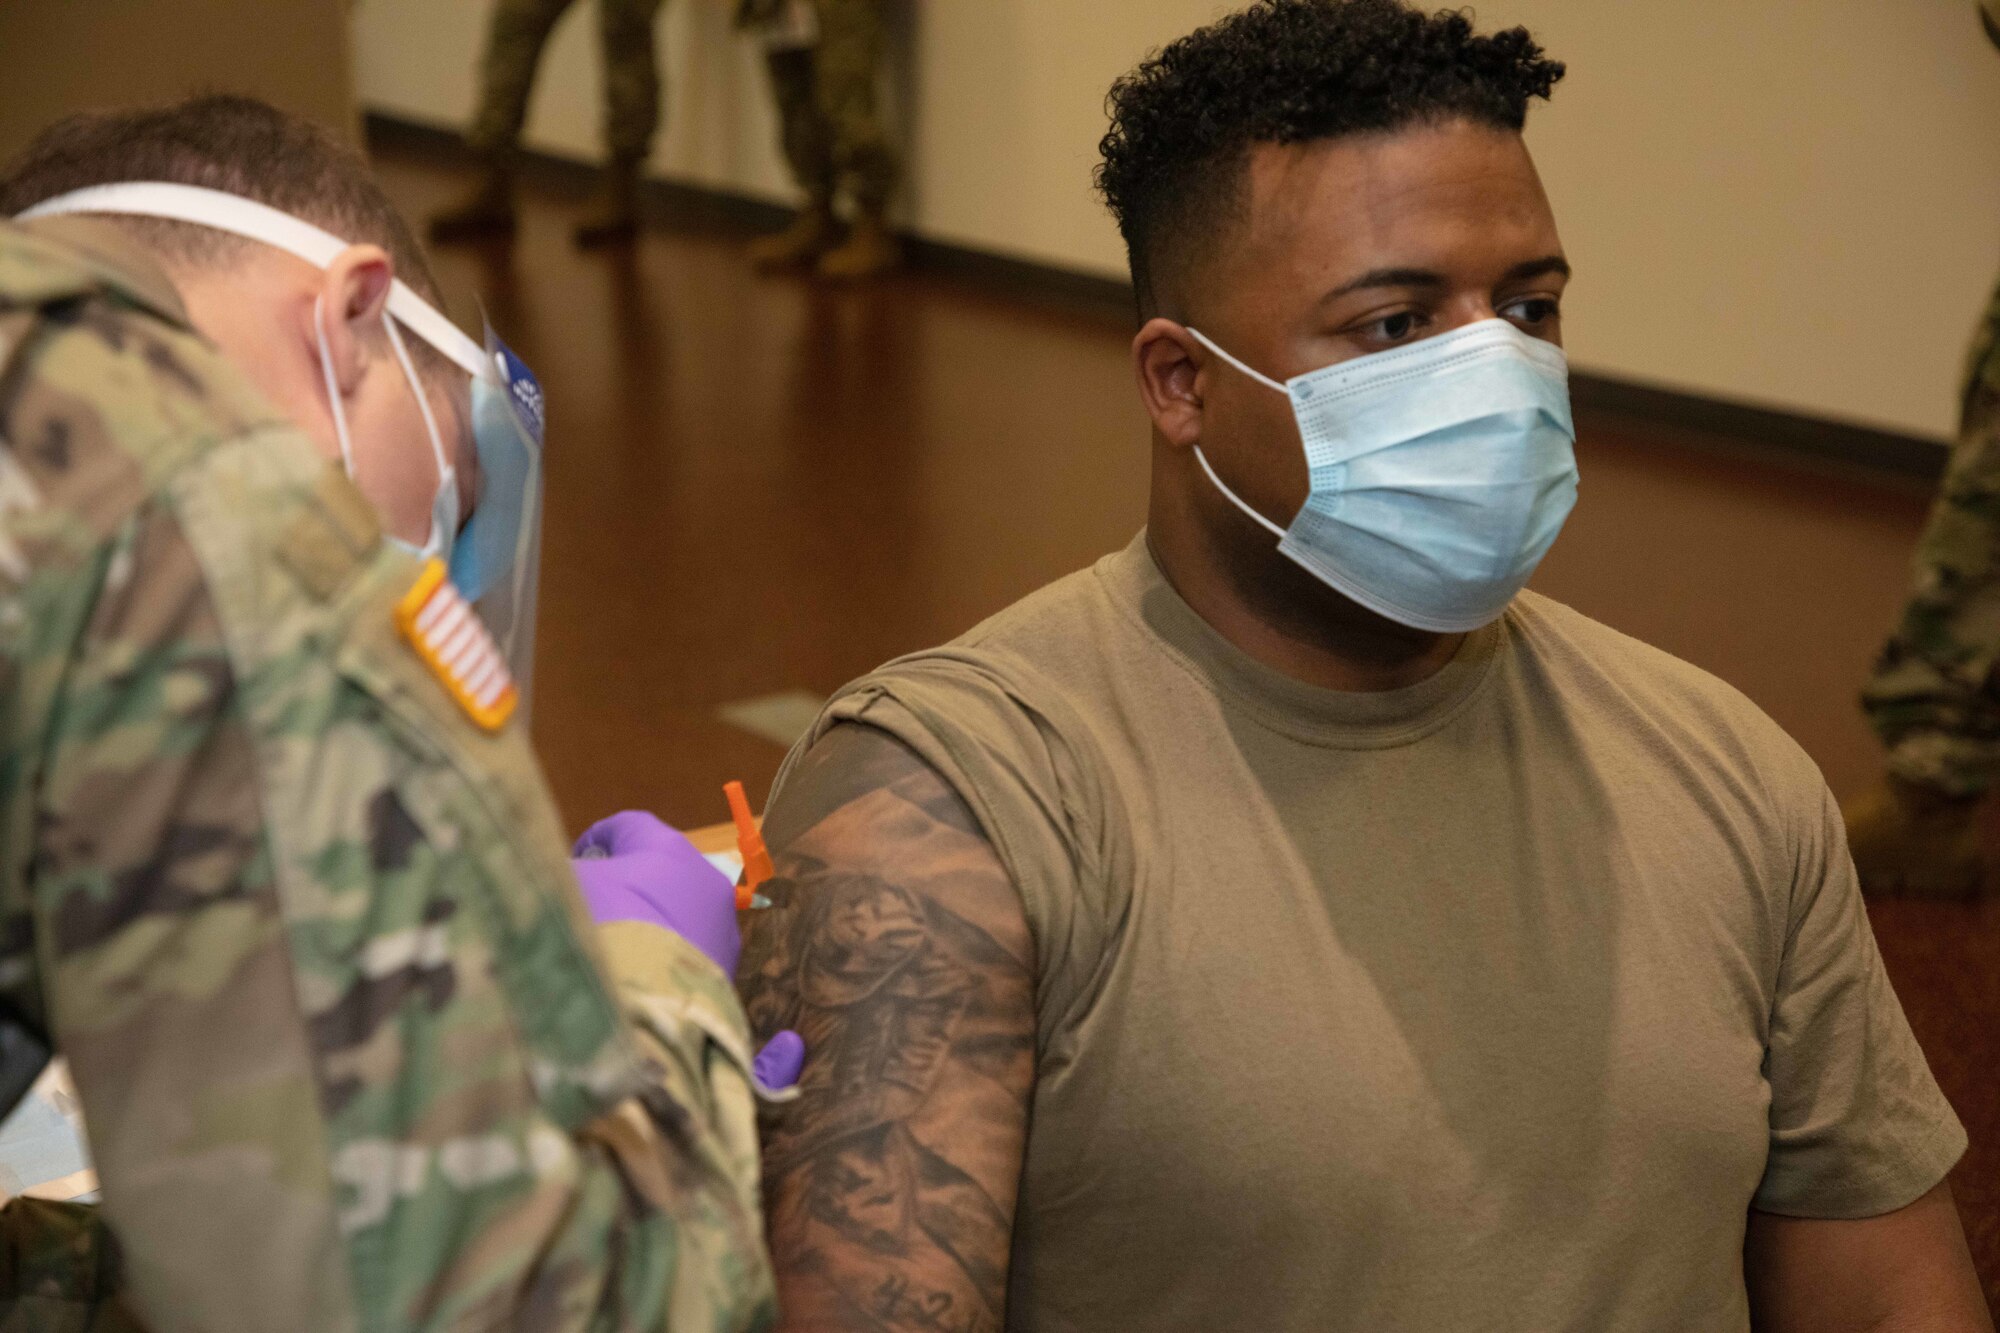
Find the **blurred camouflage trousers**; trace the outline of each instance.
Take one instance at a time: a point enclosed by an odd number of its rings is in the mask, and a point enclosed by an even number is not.
[[[883,0],[813,0],[820,35],[815,47],[771,51],[768,62],[781,121],[783,150],[795,177],[815,205],[823,205],[844,187],[863,210],[880,210],[896,184],[897,162],[876,106],[876,82],[884,45]]]
[[[2000,290],[1996,290],[1968,358],[1959,437],[1917,552],[1913,595],[1862,696],[1866,711],[1888,749],[1890,771],[1900,778],[1957,795],[1982,794],[2000,775],[2000,613]]]
[[[482,70],[480,102],[468,140],[476,151],[494,157],[513,149],[523,125],[537,66],[553,26],[570,7],[573,0],[499,0],[488,34]],[[599,0],[598,12],[605,85],[604,140],[613,159],[644,159],[659,121],[660,86],[654,48],[654,21],[665,0]]]

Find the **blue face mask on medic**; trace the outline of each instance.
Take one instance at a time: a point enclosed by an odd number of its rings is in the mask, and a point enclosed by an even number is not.
[[[1407,346],[1352,359],[1280,383],[1248,367],[1192,327],[1189,333],[1234,368],[1290,399],[1310,471],[1309,497],[1286,529],[1254,510],[1225,485],[1198,447],[1197,460],[1220,492],[1279,539],[1279,550],[1329,586],[1392,621],[1429,632],[1464,632],[1498,619],[1549,550],[1577,499],[1577,473],[1566,359],[1560,348],[1525,334],[1506,320],[1489,319]]]
[[[384,316],[385,332],[423,418],[439,478],[428,535],[415,554],[442,560],[461,595],[476,605],[525,695],[532,650],[538,571],[542,481],[543,403],[535,376],[487,330],[483,348],[399,280],[394,283]],[[324,270],[349,244],[308,222],[249,199],[210,189],[160,182],[132,182],[85,188],[38,204],[19,215],[23,219],[64,214],[119,214],[157,217],[215,228],[278,248]],[[479,503],[467,519],[457,473],[398,327],[423,339],[468,375],[471,430],[481,478]],[[354,456],[344,410],[326,350],[325,311],[314,310],[322,370],[345,466],[352,477]]]

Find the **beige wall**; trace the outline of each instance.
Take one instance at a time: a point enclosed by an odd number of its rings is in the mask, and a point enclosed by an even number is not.
[[[41,128],[59,116],[81,110],[166,100],[197,91],[241,92],[259,96],[355,137],[358,125],[351,84],[350,35],[346,0],[0,0],[0,52],[6,55],[4,92],[0,92],[0,162],[11,156]]]
[[[1948,433],[1958,357],[2000,257],[2000,57],[1983,43],[1970,0],[1504,0],[1482,10],[1533,27],[1573,72],[1529,130],[1579,274],[1567,323],[1577,365],[1670,387],[1923,434]],[[924,235],[1101,274],[1123,271],[1116,234],[1088,189],[1107,84],[1151,48],[1232,6],[1219,0],[900,0],[904,42],[891,90],[903,107],[911,170],[907,217]],[[787,197],[755,51],[729,31],[730,0],[670,0],[659,37],[670,75],[670,121],[654,165],[674,177],[777,199]],[[356,8],[358,84],[364,104],[434,123],[463,124],[473,103],[476,58],[489,0],[361,0]],[[532,144],[566,154],[595,152],[598,82],[589,0],[557,30],[529,129]]]

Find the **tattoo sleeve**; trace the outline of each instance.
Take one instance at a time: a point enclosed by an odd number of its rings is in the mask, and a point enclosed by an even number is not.
[[[759,1039],[787,1026],[803,1034],[808,1054],[799,1099],[767,1116],[764,1132],[766,1200],[784,1330],[892,1330],[896,1333],[993,1333],[1002,1327],[1011,1231],[1024,1150],[1034,1057],[1033,945],[1018,893],[969,809],[939,775],[904,745],[872,728],[848,724],[831,731],[795,770],[765,828],[779,875],[767,888],[775,906],[748,925],[739,980]]]

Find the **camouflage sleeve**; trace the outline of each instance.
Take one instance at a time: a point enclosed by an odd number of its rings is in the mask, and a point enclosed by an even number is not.
[[[394,610],[419,570],[381,541],[365,502],[193,340],[160,324],[85,312],[0,378],[0,667],[10,681],[0,810],[0,988],[46,1024],[71,1066],[102,1185],[102,1223],[69,1225],[17,1200],[0,1225],[0,1272],[34,1288],[0,1289],[0,1320],[40,1299],[33,1327],[115,1328],[106,1292],[150,1330],[494,1328],[736,1330],[767,1326],[773,1303],[755,1195],[743,1022],[724,979],[669,937],[614,941],[621,982],[613,987],[576,897],[558,821],[519,724],[490,735],[467,717],[395,630]]]
[[[23,886],[53,1043],[69,1059],[86,1115],[111,1227],[127,1239],[124,1276],[139,1309],[179,1303],[187,1313],[159,1327],[244,1327],[254,1300],[311,1291],[341,1310],[342,1256],[328,1195],[312,1188],[323,1143],[307,1050],[287,1032],[285,924],[262,831],[255,741],[237,709],[240,687],[204,576],[179,524],[165,506],[148,501],[89,559],[75,565],[44,548],[23,589],[58,671],[33,751],[27,805],[33,847]],[[122,459],[81,441],[59,476],[37,476],[43,524],[89,530],[68,499],[69,478],[138,481]],[[268,1254],[272,1265],[248,1283],[203,1281],[198,1264],[226,1273],[222,1251]],[[21,1201],[9,1207],[8,1231],[20,1228]],[[199,1225],[183,1224],[181,1206],[199,1210]],[[221,1297],[202,1286],[239,1288]]]
[[[650,1191],[653,1203],[681,1218],[685,1244],[698,1249],[694,1270],[730,1275],[745,1290],[761,1290],[771,1281],[762,1238],[759,1155],[748,1024],[732,981],[692,945],[671,932],[648,924],[624,921],[601,928],[599,937],[609,968],[657,1077],[648,1095],[628,1104],[618,1122],[633,1178]],[[710,1133],[691,1142],[703,1169],[720,1188],[711,1195],[676,1190],[637,1164],[672,1159],[659,1139],[670,1132],[682,1107],[706,1120]],[[711,1327],[697,1307],[668,1320],[670,1329]],[[757,1232],[745,1238],[732,1219],[756,1219]],[[637,1114],[651,1101],[653,1113]]]

